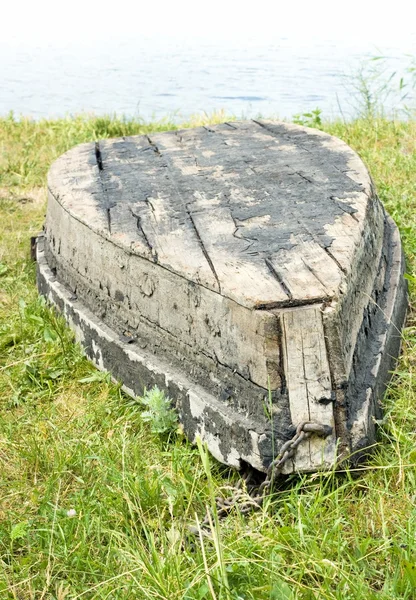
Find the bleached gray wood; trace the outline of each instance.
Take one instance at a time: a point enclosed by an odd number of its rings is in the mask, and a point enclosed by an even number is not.
[[[378,375],[358,373],[357,358],[368,354],[375,365],[380,331],[391,331],[378,312],[372,313],[371,305],[380,303],[391,276],[393,230],[376,195],[369,174],[359,157],[344,143],[320,131],[269,121],[245,121],[187,130],[108,140],[78,146],[53,163],[48,177],[49,197],[45,236],[45,258],[60,282],[110,329],[173,368],[206,390],[209,400],[199,404],[192,395],[184,399],[183,420],[190,436],[202,433],[225,463],[236,464],[241,459],[266,468],[272,451],[287,440],[296,424],[305,418],[333,424],[337,442],[344,450],[352,447],[350,416],[365,405],[367,422],[376,411],[367,398],[366,386],[373,389]],[[288,469],[309,470],[334,461],[335,437],[324,441],[313,438]],[[219,401],[228,411],[257,425],[233,434],[233,441],[241,437],[241,447],[227,445],[224,420],[217,422]],[[397,323],[404,318],[405,294],[397,292]],[[401,279],[394,282],[398,290],[404,289]],[[106,364],[115,364],[109,356]]]
[[[320,306],[313,306],[283,312],[281,317],[282,323],[285,372],[289,398],[290,410],[293,422],[299,423],[305,421],[324,424],[332,428],[333,434],[324,439],[314,436],[299,447],[296,456],[296,463],[301,465],[306,470],[314,470],[318,464],[327,467],[332,465],[336,456],[336,440],[334,416],[332,383],[325,341],[325,335],[322,320],[322,312]]]

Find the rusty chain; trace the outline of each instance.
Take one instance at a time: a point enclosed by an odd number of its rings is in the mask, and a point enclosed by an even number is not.
[[[272,488],[275,478],[281,473],[286,462],[295,456],[297,448],[302,442],[313,434],[323,437],[331,436],[332,430],[331,426],[305,421],[297,425],[295,434],[291,439],[284,443],[279,452],[269,466],[264,481],[260,484],[250,484],[254,473],[250,472],[242,477],[236,486],[228,486],[231,492],[230,496],[225,498],[221,497],[216,497],[216,506],[218,519],[222,519],[226,517],[232,508],[238,506],[240,514],[246,514],[251,511],[260,509],[264,501],[268,491]],[[194,533],[210,526],[213,518],[208,514],[200,524],[200,529],[190,526],[189,530]],[[246,487],[247,491],[242,488]]]

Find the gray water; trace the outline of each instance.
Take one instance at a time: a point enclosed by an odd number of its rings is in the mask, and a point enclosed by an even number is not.
[[[319,107],[325,117],[353,116],[358,106],[351,77],[366,60],[378,51],[370,45],[360,47],[326,41],[305,44],[286,38],[252,44],[225,42],[218,43],[130,38],[97,43],[46,45],[9,45],[0,43],[0,116],[13,111],[16,116],[57,117],[83,112],[145,118],[169,117],[181,120],[192,115],[224,110],[228,114],[250,117],[259,115],[286,118]],[[388,70],[403,69],[408,62],[399,47],[382,49],[389,57]]]

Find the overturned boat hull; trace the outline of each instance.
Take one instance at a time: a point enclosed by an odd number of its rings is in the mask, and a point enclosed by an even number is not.
[[[326,134],[296,126],[264,121],[246,122],[80,145],[59,158],[49,172],[49,201],[44,235],[37,240],[38,288],[63,314],[97,367],[110,371],[130,395],[139,395],[153,384],[166,391],[177,407],[185,431],[191,440],[200,435],[218,461],[240,468],[245,462],[264,472],[300,422],[323,424],[327,436],[310,436],[284,465],[283,473],[329,468],[347,455],[358,457],[375,441],[375,422],[381,415],[380,401],[399,350],[407,303],[403,256],[398,230],[378,200],[370,178],[359,157],[345,144]]]

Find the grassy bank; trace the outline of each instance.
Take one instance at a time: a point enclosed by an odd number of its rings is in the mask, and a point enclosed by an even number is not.
[[[416,325],[411,312],[404,335],[403,354],[385,401],[387,411],[377,447],[367,467],[356,471],[289,478],[258,513],[243,517],[235,511],[224,521],[211,539],[188,537],[186,525],[198,515],[201,520],[214,495],[228,494],[225,487],[236,475],[213,461],[208,475],[197,449],[189,445],[179,432],[157,436],[143,419],[141,403],[132,401],[87,363],[64,323],[36,296],[34,266],[29,259],[29,238],[41,229],[45,207],[45,175],[52,160],[71,146],[86,140],[175,128],[167,122],[146,124],[102,118],[82,118],[35,122],[10,118],[0,120],[0,599],[84,599],[254,600],[333,599],[389,599],[416,598],[416,382]],[[357,150],[368,165],[381,198],[401,229],[407,258],[412,298],[415,292],[416,218],[416,121],[397,122],[368,117],[351,123],[325,123],[322,128],[340,137]]]

